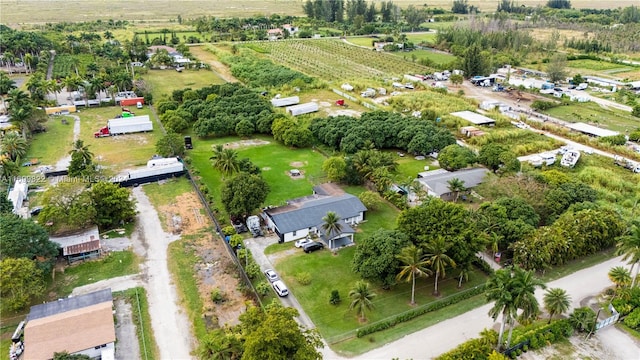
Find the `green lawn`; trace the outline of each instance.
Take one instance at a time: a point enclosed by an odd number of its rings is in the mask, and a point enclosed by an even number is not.
[[[165,97],[169,97],[174,90],[187,88],[198,89],[204,87],[224,83],[214,72],[205,69],[195,70],[183,70],[181,73],[170,69],[165,70],[149,70],[143,77],[146,83],[150,88],[155,102]]]
[[[413,61],[415,55],[415,61],[422,59],[426,59],[430,60],[434,63],[439,64],[447,64],[452,62],[456,60],[456,56],[448,54],[429,50],[415,50],[407,52],[396,52],[390,53],[409,61]]]
[[[65,268],[64,274],[56,274],[55,282],[49,292],[57,295],[54,297],[64,297],[70,294],[74,288],[96,282],[102,280],[137,273],[139,260],[132,251],[121,251],[117,252],[112,252],[108,255],[100,260],[81,263]]]
[[[632,69],[631,67],[627,67],[623,65],[604,61],[600,61],[588,59],[582,59],[578,60],[572,60],[567,62],[567,66],[571,68],[591,70],[594,71],[603,71],[617,69]]]
[[[180,178],[172,179],[162,184],[154,183],[146,184],[144,187],[144,192],[149,198],[152,204],[157,208],[175,203],[175,198],[185,193],[193,190],[193,189],[189,180],[183,177]]]
[[[407,40],[414,43],[414,44],[418,44],[422,42],[430,43],[434,43],[437,36],[437,34],[433,33],[420,34],[412,33],[405,33]]]
[[[551,116],[570,122],[582,122],[620,132],[631,131],[638,127],[638,119],[632,116],[630,113],[615,109],[606,109],[592,102],[586,103],[577,103],[564,106],[559,106],[542,112]]]
[[[74,120],[70,117],[56,116],[50,116],[45,124],[47,131],[43,133],[34,134],[28,151],[23,162],[33,159],[37,159],[41,165],[55,165],[56,162],[68,155],[68,152],[72,149]],[[36,168],[24,167],[21,172],[25,176]],[[67,124],[62,123],[63,118],[67,120]]]
[[[433,170],[439,167],[434,165],[432,159],[428,157],[424,160],[417,160],[409,154],[405,154],[405,157],[398,157],[396,161],[398,162],[397,171],[397,177],[398,181],[410,179],[415,179],[420,172],[427,171],[425,168],[426,167],[430,168],[427,170]]]
[[[150,115],[150,119],[154,122],[154,131],[147,133],[138,133],[99,138],[95,138],[93,134],[100,128],[106,126],[108,120],[114,118],[121,112],[120,107],[108,106],[83,110],[78,114],[81,119],[80,138],[93,154],[97,163],[106,166],[107,171],[114,175],[124,170],[146,165],[147,161],[155,154],[155,143],[162,135],[159,126],[149,108],[139,109],[133,109],[136,115]]]
[[[324,338],[331,343],[333,338],[340,338],[346,333],[352,332],[363,325],[358,320],[356,314],[349,310],[348,292],[361,277],[351,271],[351,263],[356,247],[349,247],[341,250],[335,255],[326,250],[308,254],[302,252],[289,256],[274,264],[280,275],[302,305],[305,311],[311,318]],[[368,322],[372,323],[414,308],[409,303],[411,291],[411,284],[402,282],[390,290],[384,290],[377,284],[372,284],[373,290],[377,295],[374,301],[375,310],[368,314]],[[438,299],[432,295],[433,289],[433,278],[418,280],[416,287],[416,301],[420,306]],[[439,282],[439,289],[443,297],[457,293],[457,280],[451,276],[456,272],[450,271],[447,278]],[[486,276],[477,270],[469,276],[469,282],[464,284],[465,289],[485,282]],[[304,286],[298,284],[295,279],[295,275],[302,272],[308,272],[312,277],[311,284]],[[329,298],[332,290],[338,290],[343,301],[337,306],[329,305]]]
[[[304,196],[312,194],[312,187],[323,175],[321,168],[324,157],[320,153],[310,149],[292,149],[285,146],[269,137],[264,136],[256,138],[270,143],[263,145],[238,147],[238,159],[248,158],[256,165],[262,169],[262,175],[270,187],[270,192],[264,205],[283,205],[287,199]],[[206,185],[216,201],[220,201],[221,185],[224,180],[222,174],[217,170],[213,168],[209,159],[212,155],[212,144],[231,144],[241,140],[235,137],[227,137],[215,139],[194,139],[194,149],[187,153],[191,159],[193,167],[198,170],[198,175]],[[288,175],[288,171],[295,168],[303,172],[303,177],[293,178]],[[222,210],[221,204],[218,208]]]

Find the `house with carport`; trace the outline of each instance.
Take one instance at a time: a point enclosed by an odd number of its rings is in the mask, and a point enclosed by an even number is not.
[[[294,199],[287,201],[287,206],[269,207],[263,209],[262,216],[268,229],[277,235],[280,242],[288,242],[311,236],[316,236],[332,250],[353,244],[355,231],[353,227],[364,221],[367,209],[357,197],[343,192],[337,185],[329,183],[313,187],[313,195]],[[323,222],[322,218],[331,211],[336,213],[340,218],[341,232],[337,234],[326,234],[322,228]]]

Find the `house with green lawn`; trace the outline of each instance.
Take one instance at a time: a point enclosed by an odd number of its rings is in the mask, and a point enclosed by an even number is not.
[[[342,247],[352,245],[355,230],[352,228],[364,220],[367,209],[356,196],[344,193],[337,185],[328,183],[313,187],[313,195],[294,199],[287,201],[287,205],[278,207],[270,207],[263,209],[262,216],[269,230],[273,231],[279,238],[279,242],[289,242],[316,234],[331,250]],[[334,236],[330,236],[324,232],[322,228],[323,222],[322,218],[331,211],[336,213],[340,218],[341,232]]]

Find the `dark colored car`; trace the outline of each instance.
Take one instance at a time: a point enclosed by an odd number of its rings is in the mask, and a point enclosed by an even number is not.
[[[303,249],[305,253],[309,253],[318,250],[323,249],[324,247],[323,243],[319,242],[313,242],[303,246]]]

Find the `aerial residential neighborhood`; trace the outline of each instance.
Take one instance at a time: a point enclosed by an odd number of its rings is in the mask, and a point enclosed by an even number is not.
[[[372,360],[411,359],[640,359],[640,99],[640,4],[635,0],[596,2],[585,0],[410,0],[82,1],[0,1],[0,359],[27,360],[231,359]]]

